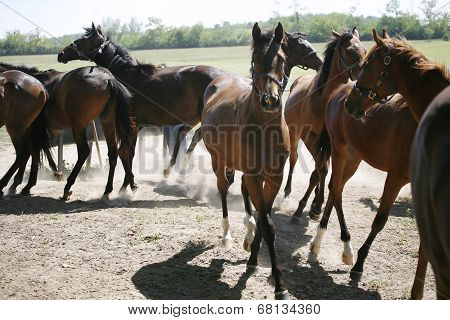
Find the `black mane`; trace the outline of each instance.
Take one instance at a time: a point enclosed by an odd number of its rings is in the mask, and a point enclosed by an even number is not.
[[[28,67],[24,65],[15,65],[2,62],[0,62],[0,69],[7,69],[3,71],[10,70],[17,70],[25,73],[31,75],[42,72],[42,71],[35,67]]]
[[[336,47],[340,45],[341,43],[345,43],[349,41],[353,38],[353,34],[350,32],[345,32],[338,38],[336,38],[329,43],[328,43],[326,48],[324,52],[324,61],[322,66],[319,72],[319,78],[316,84],[316,89],[321,92],[325,85],[328,80],[330,70],[333,57]]]

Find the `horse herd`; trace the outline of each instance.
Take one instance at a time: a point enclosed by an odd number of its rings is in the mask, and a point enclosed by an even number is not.
[[[175,164],[180,144],[188,132],[200,122],[184,159],[188,159],[201,138],[210,154],[223,209],[223,244],[229,248],[232,243],[227,205],[227,194],[236,170],[243,172],[241,188],[246,212],[245,224],[247,231],[242,247],[251,253],[247,265],[249,269],[256,268],[262,238],[268,246],[275,283],[275,299],[289,298],[275,250],[275,227],[271,218],[272,209],[283,179],[284,164],[290,159],[289,175],[284,192],[286,198],[290,195],[293,170],[298,158],[298,143],[301,138],[316,162],[309,185],[292,218],[293,224],[300,219],[313,189],[315,194],[309,215],[314,221],[320,218],[324,201],[325,182],[331,157],[332,170],[328,197],[318,229],[310,248],[312,252],[318,255],[332,209],[336,208],[344,247],[342,257],[344,264],[353,265],[353,250],[342,207],[343,186],[355,173],[361,161],[387,173],[383,194],[368,238],[360,249],[350,275],[355,282],[361,279],[365,259],[375,238],[385,225],[391,208],[401,188],[411,181],[414,206],[421,241],[417,271],[411,295],[415,299],[421,298],[428,259],[435,273],[438,298],[450,298],[450,172],[450,79],[446,68],[433,63],[402,38],[390,38],[384,30],[381,36],[373,31],[375,45],[368,53],[360,41],[357,29],[340,34],[333,30],[334,39],[327,44],[323,61],[302,33],[286,33],[280,22],[274,31],[262,32],[257,22],[252,31],[251,78],[239,77],[209,66],[157,67],[136,62],[125,49],[103,35],[100,27],[93,24],[84,35],[62,50],[57,61],[88,60],[96,63],[98,67],[84,67],[68,72],[46,71],[0,63],[0,127],[5,125],[16,151],[16,160],[0,182],[0,197],[12,176],[17,172],[9,192],[14,193],[22,181],[27,161],[32,158],[30,178],[22,193],[27,195],[36,183],[41,150],[45,153],[55,174],[59,174],[50,152],[52,136],[61,130],[72,129],[78,152],[77,162],[67,180],[62,200],[70,200],[72,186],[90,151],[86,135],[87,126],[96,118],[100,118],[108,149],[109,167],[108,180],[103,197],[107,199],[112,191],[115,167],[119,156],[126,173],[121,191],[137,189],[132,168],[138,130],[145,125],[181,125],[169,167],[163,172],[167,176]],[[318,74],[299,77],[292,85],[289,97],[284,106],[281,99],[294,66],[314,69]],[[258,214],[253,216],[252,203]]]

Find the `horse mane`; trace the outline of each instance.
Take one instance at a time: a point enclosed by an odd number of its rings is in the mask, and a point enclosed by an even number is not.
[[[406,64],[402,67],[405,75],[406,82],[406,86],[413,88],[417,86],[421,79],[425,79],[425,75],[431,72],[436,72],[445,79],[450,82],[450,76],[448,68],[444,64],[434,63],[422,53],[418,50],[402,36],[397,36],[392,38],[383,39],[384,43],[389,44],[393,46],[392,51],[397,55],[404,57]],[[381,47],[377,46],[373,46],[369,51],[365,58],[365,62]]]
[[[322,66],[319,71],[318,78],[315,85],[315,89],[320,92],[324,88],[326,83],[328,79],[335,50],[341,43],[344,43],[349,41],[353,38],[353,34],[350,32],[345,32],[338,38],[333,39],[332,41],[328,43],[324,52],[324,61]]]
[[[7,70],[15,70],[23,72],[30,75],[33,75],[42,71],[35,67],[28,67],[24,65],[15,65],[2,62],[0,62],[0,68],[3,68]]]

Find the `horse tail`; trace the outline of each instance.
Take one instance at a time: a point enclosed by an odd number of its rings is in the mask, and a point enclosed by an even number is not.
[[[30,127],[29,130],[31,138],[31,152],[34,154],[40,154],[42,150],[47,158],[50,166],[53,171],[56,172],[57,168],[54,160],[52,154],[52,150],[51,141],[53,138],[53,134],[50,128],[48,120],[46,114],[46,108],[47,104],[45,104],[41,111]],[[38,161],[40,162],[40,157],[38,157]]]
[[[111,99],[114,99],[116,103],[116,134],[119,145],[119,154],[128,155],[133,145],[133,137],[137,134],[137,130],[134,118],[131,116],[130,103],[132,96],[128,89],[117,80],[112,78],[108,83],[111,94]]]
[[[319,155],[320,161],[323,163],[329,160],[331,156],[331,146],[330,139],[326,126],[324,126],[318,139],[314,147],[315,153]]]

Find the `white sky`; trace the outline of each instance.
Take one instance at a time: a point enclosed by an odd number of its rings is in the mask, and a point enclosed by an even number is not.
[[[3,5],[5,3],[55,36],[83,32],[82,28],[90,25],[91,21],[99,23],[106,17],[119,18],[123,21],[128,21],[132,16],[143,22],[147,22],[147,17],[156,17],[162,20],[165,25],[177,26],[201,23],[207,27],[224,21],[235,22],[252,22],[269,18],[277,11],[282,15],[287,15],[292,13],[293,0],[198,0],[76,0],[72,1],[58,0],[0,0],[0,37],[3,37],[6,31],[17,30],[27,32],[35,28],[32,24]],[[312,0],[299,0],[300,12],[313,13],[348,12],[354,5],[356,14],[381,16],[388,0],[342,0],[338,1]],[[419,14],[421,0],[400,0],[402,10],[412,11]],[[439,5],[446,5],[445,10],[450,10],[450,0],[440,0]]]

